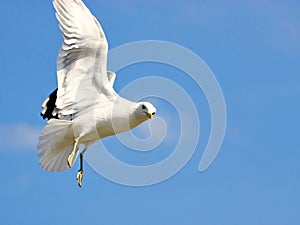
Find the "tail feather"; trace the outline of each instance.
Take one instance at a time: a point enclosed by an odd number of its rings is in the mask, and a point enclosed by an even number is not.
[[[73,148],[73,146],[72,146],[63,151],[56,154],[52,154],[50,153],[41,158],[40,162],[40,166],[47,171],[56,172],[65,170],[69,168],[68,166],[67,159],[68,161],[68,156],[72,150]]]
[[[62,171],[69,168],[67,162],[69,154],[73,151],[74,138],[72,126],[73,123],[70,121],[54,119],[50,119],[48,123],[43,130],[41,135],[39,139],[38,150],[38,155],[40,158],[40,166],[44,169],[48,171]]]

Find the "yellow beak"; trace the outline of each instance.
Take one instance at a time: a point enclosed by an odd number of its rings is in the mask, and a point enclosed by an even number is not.
[[[150,113],[146,113],[147,117],[150,119],[154,118],[152,117],[154,116]]]

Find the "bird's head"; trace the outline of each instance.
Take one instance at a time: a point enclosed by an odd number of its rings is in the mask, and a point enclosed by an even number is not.
[[[131,129],[137,126],[148,119],[152,119],[153,117],[156,113],[156,109],[151,103],[147,102],[136,102],[138,103],[134,103],[133,108],[132,106],[131,111],[129,114],[129,124]]]
[[[135,106],[135,113],[134,111],[135,116],[145,120],[149,118],[150,119],[154,118],[153,117],[156,113],[156,109],[151,103],[147,102],[137,102]]]

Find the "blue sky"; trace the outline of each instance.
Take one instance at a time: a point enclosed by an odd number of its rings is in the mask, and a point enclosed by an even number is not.
[[[162,183],[146,187],[128,187],[113,183],[100,176],[87,166],[82,189],[77,188],[75,178],[77,166],[62,173],[48,173],[39,168],[36,145],[39,132],[45,123],[39,116],[41,101],[56,87],[56,56],[62,40],[55,17],[51,1],[10,1],[6,0],[1,2],[0,13],[1,39],[0,48],[1,81],[0,86],[0,145],[1,163],[0,200],[1,220],[3,224],[123,224],[127,225],[138,224],[204,224],[208,225],[225,224],[299,224],[300,192],[300,155],[299,150],[300,106],[299,102],[300,92],[299,62],[300,54],[300,3],[296,1],[190,1],[183,3],[168,1],[115,1],[110,3],[100,0],[85,0],[88,6],[102,24],[111,48],[133,41],[153,39],[173,42],[188,48],[200,56],[212,69],[222,88],[226,102],[228,117],[226,134],[220,153],[209,169],[202,173],[198,173],[198,164],[208,139],[210,126],[209,110],[203,94],[187,79],[181,77],[180,73],[158,65],[148,65],[132,67],[120,72],[115,84],[116,90],[120,90],[141,73],[145,76],[162,73],[189,90],[200,114],[201,132],[197,149],[189,163],[175,176]],[[146,153],[137,155],[118,145],[112,138],[105,141],[111,144],[115,155],[138,165],[142,159],[145,164],[169,155],[168,149],[148,160]],[[167,112],[174,110],[168,103],[158,102],[161,117],[171,115],[171,122],[176,123],[176,115]]]

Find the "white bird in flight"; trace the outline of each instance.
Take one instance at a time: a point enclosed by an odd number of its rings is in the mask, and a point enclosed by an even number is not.
[[[72,167],[79,153],[81,144],[85,146],[80,154],[80,168],[77,174],[77,182],[81,188],[83,173],[83,160],[84,154],[90,145],[105,137],[127,131],[137,126],[148,119],[151,119],[156,112],[155,106],[148,102],[133,102],[119,96],[113,89],[113,84],[116,76],[114,72],[107,71],[107,60],[108,46],[106,38],[101,26],[97,20],[81,0],[53,0],[53,4],[56,11],[56,15],[64,39],[57,60],[57,72],[58,88],[43,102],[41,115],[44,119],[47,118],[48,122],[44,128],[40,136],[38,146],[38,156],[41,158],[39,163],[42,168],[48,171],[62,171]]]

